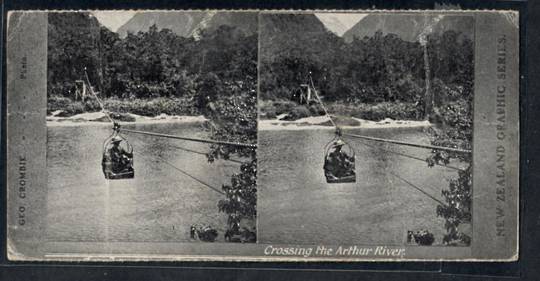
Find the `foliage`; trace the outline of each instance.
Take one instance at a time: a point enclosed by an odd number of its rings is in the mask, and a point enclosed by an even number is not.
[[[446,201],[446,205],[441,205],[437,206],[437,215],[445,218],[445,225],[447,233],[442,240],[449,244],[453,244],[460,242],[469,245],[470,241],[470,237],[464,233],[460,232],[459,227],[460,223],[470,223],[472,218],[471,211],[472,200],[471,196],[472,178],[472,164],[464,171],[460,171],[457,179],[450,180],[449,189],[441,192]]]
[[[435,86],[439,87],[439,91],[441,100],[440,106],[435,107],[431,122],[436,125],[431,128],[432,144],[439,146],[458,148],[466,150],[472,150],[473,119],[472,116],[473,111],[472,106],[472,82],[466,82],[464,87],[449,87],[437,86],[437,84],[442,84],[436,81]],[[453,158],[463,163],[466,167],[463,171],[459,171],[457,178],[451,179],[449,183],[449,188],[442,191],[442,195],[445,200],[446,204],[442,204],[437,207],[437,215],[445,218],[445,225],[447,232],[443,240],[446,244],[453,245],[459,244],[470,245],[471,237],[460,229],[461,224],[471,222],[472,186],[472,153],[458,153],[435,150],[427,160],[430,167],[436,163],[443,164],[448,164]],[[468,80],[472,80],[471,76]]]
[[[224,87],[221,95],[211,97],[207,99],[203,99],[205,115],[210,117],[212,124],[213,132],[212,136],[216,139],[239,143],[245,143],[256,144],[257,138],[256,79],[245,80],[240,84],[231,84]],[[240,166],[240,172],[232,176],[230,185],[223,185],[222,189],[227,197],[219,202],[219,209],[229,215],[227,232],[229,236],[236,234],[243,236],[239,241],[248,241],[255,242],[256,229],[240,229],[242,220],[254,221],[256,217],[257,190],[256,186],[257,168],[256,152],[255,148],[232,146],[220,146],[214,145],[211,152],[208,156],[210,162],[217,158],[229,159],[232,153],[248,159]],[[252,73],[256,73],[256,69],[252,69]]]

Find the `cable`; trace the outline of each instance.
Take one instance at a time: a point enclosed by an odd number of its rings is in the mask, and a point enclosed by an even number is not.
[[[453,148],[439,146],[427,145],[412,143],[400,141],[385,139],[379,138],[360,135],[355,134],[343,133],[344,136],[354,137],[357,138],[375,141],[395,144],[408,146],[428,149],[439,150],[462,153],[472,153],[472,151],[468,150]]]
[[[395,177],[396,177],[401,180],[408,184],[410,186],[419,191],[431,199],[435,201],[444,206],[448,206],[445,203],[438,199],[426,192],[424,190],[417,186],[407,180],[392,172],[388,171],[385,172],[387,172]]]
[[[142,131],[133,130],[125,129],[120,129],[120,131],[121,131],[138,134],[148,135],[152,136],[169,138],[176,139],[191,141],[198,142],[214,144],[225,145],[236,146],[241,147],[256,148],[258,144],[236,143],[234,142],[218,141],[206,139],[192,138],[165,134],[148,132]]]
[[[207,156],[209,154],[202,152],[193,150],[178,146],[172,145],[169,144],[168,146],[173,148],[185,151],[190,152],[201,155]],[[239,160],[228,158],[230,159],[219,158],[228,161],[234,162],[235,163],[242,164],[243,162]]]
[[[192,179],[203,185],[220,194],[225,195],[225,193],[220,190],[219,189],[219,188],[213,186],[193,176],[179,168],[167,161],[165,159],[158,155],[154,156],[159,159],[165,163],[166,164],[173,168]]]
[[[193,176],[181,169],[172,164],[159,155],[155,154],[156,155],[151,155],[153,156],[159,160],[160,160],[171,167],[185,175],[203,185],[220,194],[225,195],[225,193],[218,188],[211,185]],[[144,152],[140,152],[143,156],[143,158],[145,154]],[[146,155],[146,159],[150,157]]]
[[[309,75],[309,79],[315,95],[319,102],[326,116],[328,116],[328,117],[333,125],[336,129],[338,128],[337,124],[336,124],[328,112],[328,111],[318,94],[313,81],[311,75]]]
[[[363,141],[359,141],[361,142],[365,145],[372,148],[381,150],[387,152],[395,154],[412,159],[418,160],[424,162],[426,162],[426,159],[422,159],[422,158],[406,154],[399,152],[394,151],[385,149],[380,147],[377,147],[373,145],[371,145]],[[461,169],[461,168],[449,165],[445,165],[437,163],[434,163],[434,164],[439,166],[448,168],[453,169],[459,171],[464,171],[464,169]]]
[[[84,70],[84,71],[88,86],[91,93],[93,94],[101,108],[101,112],[105,114],[110,121],[114,124],[115,122],[105,109],[105,107],[104,105],[97,95],[93,90],[90,82],[89,77],[86,70],[86,66]]]

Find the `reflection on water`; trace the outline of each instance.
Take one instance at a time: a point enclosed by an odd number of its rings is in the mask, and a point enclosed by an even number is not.
[[[47,168],[48,166],[47,231],[49,241],[153,241],[157,242],[180,241],[189,241],[189,227],[193,224],[212,225],[222,232],[226,222],[226,215],[218,212],[217,203],[224,196],[198,182],[160,160],[163,159],[183,171],[220,190],[222,184],[228,183],[232,174],[238,171],[239,164],[228,161],[217,161],[211,164],[207,162],[206,157],[193,151],[205,153],[210,149],[206,144],[146,136],[125,134],[134,147],[134,158],[135,178],[130,180],[120,180],[108,181],[104,179],[101,169],[102,143],[111,133],[111,126],[95,125],[82,126],[48,127]],[[151,124],[126,125],[125,128],[194,137],[206,138],[207,136],[200,124],[169,123],[169,124]]]
[[[412,159],[379,150],[378,147],[412,155],[424,159],[430,154],[429,150],[417,148],[375,143],[366,141],[371,147],[364,144],[357,139],[346,139],[356,152],[356,167],[357,183],[330,184],[326,183],[323,171],[324,145],[333,138],[333,130],[307,130],[289,131],[259,131],[258,168],[259,205],[258,212],[259,243],[336,244],[387,244],[403,245],[407,230],[427,229],[437,237],[435,243],[439,243],[445,231],[444,220],[436,216],[436,207],[438,203],[391,174],[394,173],[415,184],[434,197],[442,200],[441,190],[448,187],[447,179],[457,176],[457,171],[438,166],[428,169],[426,162]],[[414,128],[400,129],[361,129],[349,131],[353,133],[417,143],[429,144],[429,139],[422,129]]]

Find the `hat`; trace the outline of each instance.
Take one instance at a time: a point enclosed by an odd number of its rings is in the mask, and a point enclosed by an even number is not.
[[[111,141],[114,143],[119,142],[123,141],[122,140],[122,138],[118,136],[114,136]]]
[[[345,145],[345,142],[343,140],[339,139],[338,140],[334,142],[334,146],[341,146]]]

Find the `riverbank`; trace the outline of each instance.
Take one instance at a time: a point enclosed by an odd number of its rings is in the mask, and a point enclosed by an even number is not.
[[[366,120],[378,122],[386,119],[414,121],[421,121],[423,118],[423,108],[414,103],[395,102],[366,103],[354,102],[347,103],[345,102],[325,102],[326,108],[330,115],[343,116],[347,116],[361,120]],[[277,119],[285,121],[294,121],[309,117],[315,117],[325,115],[325,111],[319,103],[313,102],[309,104],[301,105],[295,102],[287,100],[259,100],[259,119],[266,120],[272,120]]]
[[[196,116],[200,114],[192,97],[170,98],[164,97],[158,97],[146,99],[130,99],[106,98],[102,100],[103,105],[107,111],[116,113],[120,115],[131,114],[148,117],[156,117],[165,114],[171,116]],[[87,113],[98,112],[102,110],[101,105],[94,98],[90,98],[85,101],[76,101],[67,97],[59,96],[48,96],[47,115],[53,115],[59,117],[72,117],[80,114]]]
[[[200,123],[208,121],[203,115],[193,116],[182,116],[162,114],[154,117],[143,116],[126,112],[125,114],[112,114],[113,119],[121,124],[147,124],[170,123],[174,122],[181,123]],[[59,112],[56,111],[46,118],[47,126],[70,126],[93,125],[110,125],[110,121],[104,112],[91,112],[78,114],[67,117],[58,116]]]
[[[279,130],[302,130],[325,129],[333,130],[334,127],[328,116],[307,117],[292,121],[280,120],[284,115],[282,115],[270,120],[259,120],[258,125],[258,130],[262,131]],[[423,127],[429,127],[433,124],[426,120],[422,121],[406,120],[395,120],[388,118],[378,121],[367,120],[353,117],[337,116],[332,116],[332,120],[340,127],[344,129],[376,128],[400,128]]]

